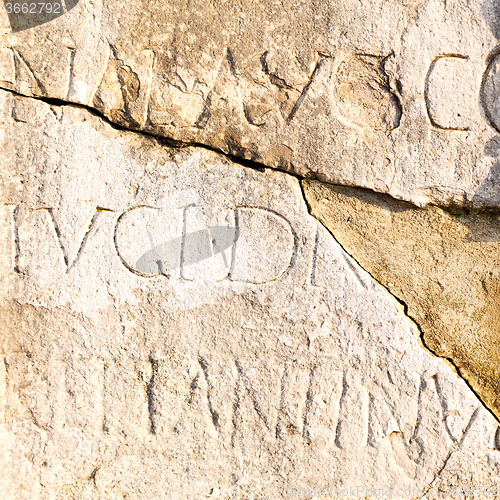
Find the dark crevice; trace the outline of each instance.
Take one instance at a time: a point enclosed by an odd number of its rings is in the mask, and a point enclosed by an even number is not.
[[[23,94],[11,89],[0,86],[0,90],[7,92],[19,97],[37,100],[44,102],[50,106],[63,107],[69,107],[86,110],[88,112],[92,115],[100,119],[114,129],[119,131],[132,132],[136,133],[154,140],[160,143],[159,139],[165,139],[143,131],[122,126],[112,121],[102,113],[90,106],[57,98],[37,96],[31,96]]]
[[[283,170],[268,166],[255,160],[243,158],[244,150],[238,151],[241,155],[228,153],[216,148],[197,142],[184,142],[175,140],[168,137],[157,135],[133,128],[129,128],[112,121],[106,116],[91,106],[67,101],[57,98],[53,98],[37,96],[31,96],[23,94],[11,89],[0,86],[0,90],[8,92],[16,96],[41,101],[51,106],[62,107],[71,107],[84,110],[101,120],[115,130],[119,131],[136,133],[148,139],[153,140],[160,145],[169,147],[173,149],[181,149],[190,147],[194,147],[208,150],[226,157],[234,163],[262,172],[267,169],[283,172]],[[298,179],[302,178],[294,173],[285,171]]]
[[[329,185],[343,187],[352,187],[372,193],[382,194],[374,190],[354,185],[338,184],[326,181],[317,174],[313,172],[308,172],[306,176],[302,176],[292,171],[281,169],[264,164],[255,159],[244,158],[245,150],[241,148],[231,148],[232,153],[198,142],[184,142],[136,129],[123,126],[112,121],[106,116],[91,106],[67,101],[61,99],[37,96],[29,96],[7,88],[0,86],[0,89],[19,97],[38,100],[46,103],[51,106],[62,107],[71,107],[85,110],[94,116],[100,119],[114,129],[119,131],[136,133],[150,140],[154,140],[157,144],[178,150],[190,147],[194,147],[210,151],[223,156],[238,165],[262,172],[266,170],[270,170],[288,174],[300,181],[304,179],[315,180]],[[395,198],[388,194],[385,195],[399,202],[407,203],[410,207],[420,208],[410,202],[405,201]]]
[[[432,202],[423,207],[415,204],[410,201],[397,198],[390,194],[377,191],[373,189],[353,184],[341,184],[325,180],[321,174],[309,171],[304,176],[292,171],[267,165],[254,157],[250,159],[244,157],[247,152],[244,148],[234,147],[229,144],[230,151],[227,152],[209,145],[193,141],[185,142],[158,135],[134,128],[130,128],[114,122],[105,115],[91,106],[72,102],[57,98],[26,95],[0,85],[0,89],[19,97],[38,100],[46,103],[51,106],[62,107],[66,106],[85,110],[101,120],[117,131],[136,133],[150,140],[154,141],[161,146],[166,146],[175,150],[192,147],[203,149],[223,156],[235,164],[262,172],[270,170],[288,174],[300,181],[305,179],[314,180],[328,185],[347,188],[354,188],[366,192],[385,196],[399,203],[407,204],[410,208],[422,209],[433,206],[441,209],[454,216],[458,213],[462,215],[500,215],[500,207],[484,207],[479,209],[451,203],[446,205]]]
[[[373,189],[353,184],[341,184],[325,180],[321,174],[309,171],[304,175],[300,175],[293,171],[267,165],[254,158],[245,158],[246,150],[242,148],[230,147],[230,153],[209,145],[193,141],[189,142],[178,141],[168,137],[158,135],[134,128],[127,127],[114,122],[105,115],[91,106],[67,101],[57,98],[26,95],[0,85],[0,89],[19,97],[38,100],[46,103],[51,106],[62,107],[71,107],[85,110],[94,116],[100,119],[116,131],[136,133],[150,140],[154,141],[161,146],[166,146],[175,150],[192,147],[203,149],[223,156],[235,164],[262,172],[270,170],[288,174],[300,181],[305,179],[317,181],[332,186],[354,188],[367,192],[385,196],[397,202],[406,204],[410,207],[419,209],[426,208],[415,204],[410,201],[397,198],[390,194],[377,191]],[[500,207],[485,207],[481,209],[475,209],[453,204],[443,205],[431,202],[426,206],[434,206],[444,210],[454,215],[456,211],[464,214],[487,215],[500,215]]]

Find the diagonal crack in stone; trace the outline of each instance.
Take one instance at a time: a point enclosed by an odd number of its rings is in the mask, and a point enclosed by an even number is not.
[[[500,257],[500,223],[496,215],[488,214],[463,214],[457,217],[435,206],[416,208],[383,195],[364,190],[328,185],[314,181],[303,181],[301,184],[309,212],[323,224],[350,257],[402,305],[405,314],[418,328],[423,346],[431,353],[448,361],[476,395],[498,420],[500,413],[498,362],[500,358],[498,324],[500,313],[497,307]],[[491,250],[485,253],[485,246]]]

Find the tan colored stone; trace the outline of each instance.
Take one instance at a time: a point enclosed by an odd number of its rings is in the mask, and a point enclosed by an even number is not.
[[[445,211],[436,207],[419,209],[386,196],[355,189],[326,185],[313,181],[305,181],[302,186],[312,213],[327,227],[347,252],[378,281],[407,305],[409,314],[422,329],[425,345],[437,355],[450,359],[487,405],[500,417],[500,222],[499,216],[484,214],[469,214],[458,211]]]

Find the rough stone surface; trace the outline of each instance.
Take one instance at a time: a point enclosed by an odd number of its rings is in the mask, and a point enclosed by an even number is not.
[[[437,207],[418,209],[380,194],[313,182],[304,181],[304,191],[312,213],[321,220],[347,252],[378,281],[408,306],[408,313],[422,328],[426,346],[439,356],[450,358],[487,404],[500,418],[500,338],[499,334],[500,314],[499,304],[500,234],[500,219],[494,215],[460,213],[456,211],[447,212]]]
[[[119,124],[190,143],[195,142],[302,175],[312,175],[329,182],[373,189],[415,203],[499,208],[500,94],[498,45],[500,37],[500,11],[496,0],[414,0],[327,1],[267,0],[243,2],[233,0],[213,1],[139,0],[119,2],[65,0],[67,13],[49,21],[21,13],[17,17],[0,8],[0,86],[25,94],[61,99],[91,106]]]
[[[213,152],[197,148],[171,149],[141,134],[116,130],[82,108],[50,104],[0,91],[1,150],[1,276],[0,451],[2,499],[220,498],[224,499],[319,498],[318,488],[333,487],[332,498],[346,497],[334,488],[361,488],[359,498],[380,498],[380,488],[404,488],[408,498],[447,498],[458,487],[474,488],[475,498],[484,498],[486,488],[498,486],[500,469],[496,421],[449,365],[422,348],[418,331],[397,302],[344,252],[331,235],[309,213],[296,177],[269,169],[261,172],[240,166]],[[385,127],[398,115],[391,111],[383,119],[367,114],[376,126]],[[367,57],[357,66],[372,71],[372,60]],[[380,98],[390,104],[392,98],[381,93]]]

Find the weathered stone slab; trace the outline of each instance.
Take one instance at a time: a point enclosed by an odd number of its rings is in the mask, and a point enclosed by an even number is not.
[[[419,205],[430,203],[499,209],[498,180],[500,117],[498,110],[500,13],[495,0],[447,1],[374,0],[359,2],[336,1],[310,2],[263,0],[256,2],[192,2],[136,0],[123,3],[97,1],[65,2],[67,13],[51,21],[20,32],[10,26],[7,10],[3,11],[3,33],[0,37],[0,85],[23,94],[62,99],[92,106],[120,125],[187,142],[196,142],[305,176],[311,175],[332,183],[370,188]]]
[[[377,498],[380,488],[410,491],[408,498],[445,498],[451,487],[474,487],[479,494],[499,483],[500,458],[496,421],[448,365],[421,347],[418,333],[395,300],[344,253],[332,237],[307,211],[298,180],[282,172],[250,170],[212,152],[195,148],[172,150],[141,134],[116,130],[81,108],[51,105],[1,92],[2,151],[1,164],[1,356],[0,360],[2,498],[173,498],[312,498],[320,488],[332,487],[332,498],[343,498],[342,489],[356,488],[362,498]]]

